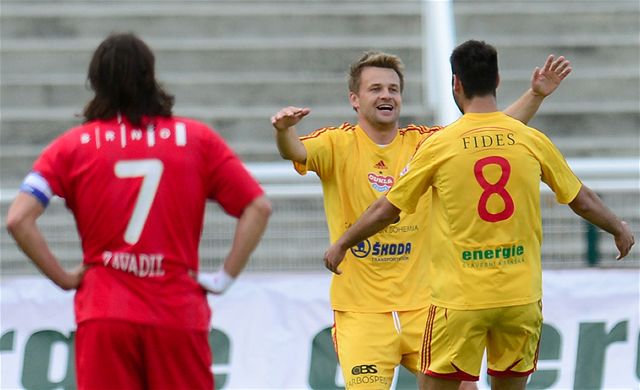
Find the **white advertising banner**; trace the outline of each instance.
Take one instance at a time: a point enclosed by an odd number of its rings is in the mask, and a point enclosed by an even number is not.
[[[278,274],[244,274],[224,296],[209,296],[213,312],[211,336],[217,389],[340,389],[343,384],[329,332],[333,319],[328,299],[329,273],[296,274],[282,273]],[[587,269],[583,270],[550,270],[544,272],[544,292],[543,309],[545,320],[541,344],[538,371],[532,375],[528,387],[534,389],[640,389],[639,317],[640,275],[637,269],[619,270]],[[73,293],[62,292],[41,276],[11,277],[4,276],[1,283],[0,354],[1,373],[0,385],[1,389],[75,389],[72,346],[75,330],[73,318]],[[393,388],[415,388],[415,380],[402,369],[394,382]],[[484,373],[479,383],[481,388],[488,388]]]

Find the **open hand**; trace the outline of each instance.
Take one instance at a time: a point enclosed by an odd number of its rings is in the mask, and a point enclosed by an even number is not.
[[[572,70],[570,61],[562,56],[555,58],[554,55],[549,55],[542,69],[536,66],[531,79],[531,88],[534,94],[545,97],[553,93],[564,79],[570,74]]]
[[[291,106],[284,108],[279,111],[273,116],[271,118],[271,122],[274,128],[279,131],[283,131],[288,129],[289,127],[294,126],[304,117],[310,113],[310,108],[302,108]]]

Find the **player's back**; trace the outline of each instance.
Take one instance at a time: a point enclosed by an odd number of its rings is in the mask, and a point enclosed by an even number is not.
[[[474,309],[530,303],[541,298],[541,275],[540,252],[541,248],[540,181],[545,181],[556,193],[560,201],[567,202],[577,193],[580,184],[571,171],[560,153],[543,134],[499,112],[466,114],[459,120],[425,141],[409,166],[410,170],[405,181],[408,185],[389,197],[402,209],[407,202],[401,197],[410,198],[426,186],[433,186],[433,206],[430,220],[433,246],[427,252],[432,261],[432,273],[444,276],[433,280],[433,299],[436,304],[457,309]]]
[[[220,138],[204,124],[185,118],[149,118],[145,127],[133,126],[125,120],[93,121],[68,131],[49,146],[34,165],[34,170],[47,180],[54,193],[64,198],[75,217],[83,247],[84,261],[90,267],[76,296],[78,322],[94,318],[118,318],[138,322],[184,327],[207,328],[210,313],[202,290],[188,272],[198,270],[198,241],[201,233],[206,199],[230,198],[232,192],[226,176],[241,164]],[[235,210],[230,200],[222,199],[221,203],[230,214],[238,216],[241,210]]]
[[[537,134],[534,130],[500,113],[490,114],[468,114],[445,131],[442,138],[447,138],[446,146],[436,152],[442,162],[434,178],[434,187],[441,203],[448,216],[448,227],[455,241],[468,246],[493,244],[498,245],[522,240],[534,231],[537,242],[541,239],[540,233],[539,192],[542,169],[536,152]]]
[[[204,208],[213,167],[207,160],[211,154],[219,153],[211,139],[211,131],[200,123],[183,118],[157,118],[143,128],[132,126],[125,121],[95,121],[71,130],[50,147],[58,150],[47,154],[56,168],[61,194],[76,217],[85,255],[85,262],[103,261],[105,251],[113,253],[121,252],[162,255],[164,261],[197,262],[197,248]]]

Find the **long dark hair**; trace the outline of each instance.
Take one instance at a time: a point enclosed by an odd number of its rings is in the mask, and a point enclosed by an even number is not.
[[[120,33],[111,35],[100,44],[94,53],[88,69],[88,80],[95,95],[85,106],[83,114],[87,121],[99,119],[110,119],[119,114],[128,119],[133,125],[141,126],[143,116],[171,116],[175,97],[166,92],[160,84],[156,81],[154,68],[155,58],[150,48],[140,39],[132,33]]]

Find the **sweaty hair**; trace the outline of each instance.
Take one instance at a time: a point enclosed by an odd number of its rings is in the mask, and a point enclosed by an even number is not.
[[[452,73],[458,77],[462,84],[466,98],[470,99],[477,96],[480,97],[492,94],[495,96],[498,83],[498,62],[496,49],[483,41],[469,40],[455,48],[450,58]]]
[[[392,69],[398,74],[400,81],[400,91],[403,92],[404,82],[404,76],[403,74],[404,66],[400,58],[394,55],[376,51],[370,51],[365,53],[362,57],[351,65],[349,75],[349,90],[352,92],[357,93],[360,86],[362,70],[367,67],[375,67]]]
[[[109,119],[115,117],[118,113],[127,118],[133,125],[140,126],[144,116],[171,116],[174,102],[174,96],[168,94],[156,80],[154,68],[155,58],[151,50],[143,41],[133,34],[129,33],[112,34],[100,44],[94,53],[88,69],[88,80],[95,95],[85,106],[83,114],[87,121],[99,119]]]

